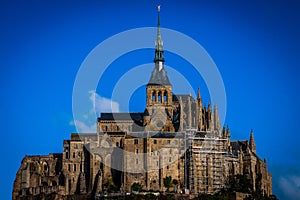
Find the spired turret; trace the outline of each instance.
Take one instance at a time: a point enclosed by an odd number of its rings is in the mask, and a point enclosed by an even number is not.
[[[202,99],[200,93],[200,88],[198,88],[197,95],[197,104],[198,120],[198,131],[203,131],[203,112],[202,103]]]
[[[249,141],[250,150],[254,153],[256,153],[256,145],[255,144],[253,131],[251,128],[250,135],[250,143]]]

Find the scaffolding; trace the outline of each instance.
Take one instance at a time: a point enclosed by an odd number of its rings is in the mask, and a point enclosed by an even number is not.
[[[186,132],[186,139],[185,143],[186,151],[185,155],[186,159],[186,177],[186,184],[191,193],[205,193],[210,194],[219,191],[223,187],[224,183],[224,174],[225,162],[224,158],[227,153],[226,145],[227,139],[215,137],[217,135],[216,131],[212,132],[198,132],[193,129],[188,129]]]

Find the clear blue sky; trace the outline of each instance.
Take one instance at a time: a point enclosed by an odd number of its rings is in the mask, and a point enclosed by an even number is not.
[[[0,41],[1,71],[0,75],[1,95],[0,103],[1,109],[0,115],[2,143],[2,148],[0,171],[0,199],[10,199],[14,178],[24,155],[36,155],[62,151],[62,141],[69,138],[70,133],[76,130],[70,123],[72,119],[72,90],[77,71],[89,52],[102,41],[119,32],[134,28],[156,26],[157,18],[156,5],[162,4],[161,26],[179,31],[193,38],[205,48],[218,67],[224,81],[227,98],[227,108],[226,123],[231,127],[232,139],[249,139],[249,129],[253,128],[259,157],[267,157],[268,168],[273,175],[273,191],[281,199],[293,199],[300,198],[300,154],[299,145],[300,81],[299,77],[300,41],[300,4],[296,1],[262,1],[258,0],[250,1],[173,1],[74,1],[10,1],[1,1],[0,12]],[[123,58],[125,63],[116,62],[115,65],[135,65],[152,62],[154,53],[151,49],[130,54]],[[145,98],[143,89],[134,94],[142,103],[135,103],[131,108],[136,111],[143,111]],[[167,64],[171,66],[174,55],[166,53]],[[200,83],[203,88],[203,99],[209,100],[205,87]],[[107,75],[114,77],[116,70]],[[104,90],[103,97],[110,98]],[[193,85],[196,89],[199,85]]]

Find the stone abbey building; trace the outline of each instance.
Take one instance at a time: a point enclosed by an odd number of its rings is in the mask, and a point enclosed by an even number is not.
[[[144,190],[150,191],[166,191],[163,182],[164,177],[170,176],[179,183],[175,186],[178,191],[188,191],[193,194],[202,193],[211,194],[220,190],[225,186],[229,176],[240,174],[246,175],[250,179],[254,190],[259,189],[266,195],[272,195],[272,176],[267,170],[266,159],[262,160],[257,156],[253,132],[251,131],[249,140],[231,141],[229,128],[220,126],[217,106],[203,105],[199,89],[195,100],[191,95],[173,95],[172,87],[164,67],[164,56],[163,45],[160,32],[160,21],[158,12],[158,27],[153,71],[146,87],[146,107],[143,113],[102,113],[97,120],[97,133],[91,134],[71,134],[70,140],[63,140],[62,153],[55,153],[44,156],[25,156],[16,175],[13,191],[13,200],[22,199],[27,196],[55,193],[62,196],[77,194],[89,194],[93,195],[110,190],[112,185],[117,191],[130,192],[132,184],[136,182],[141,184]]]

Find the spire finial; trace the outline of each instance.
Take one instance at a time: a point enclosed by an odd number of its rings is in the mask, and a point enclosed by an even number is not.
[[[159,13],[160,11],[160,7],[162,6],[159,5],[157,7]]]

